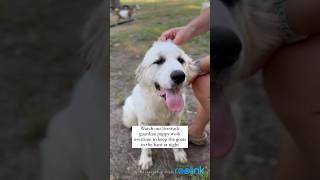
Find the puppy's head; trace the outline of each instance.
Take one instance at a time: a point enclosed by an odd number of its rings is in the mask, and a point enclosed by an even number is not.
[[[175,112],[182,112],[184,105],[182,94],[182,89],[187,83],[188,76],[187,65],[192,62],[191,58],[181,49],[172,42],[167,41],[165,42],[155,42],[151,48],[147,52],[143,60],[136,70],[136,75],[137,79],[141,86],[148,89],[151,93],[161,98],[165,101],[167,106],[170,111]]]

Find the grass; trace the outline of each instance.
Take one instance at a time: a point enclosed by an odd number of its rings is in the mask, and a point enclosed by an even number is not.
[[[173,1],[163,0],[136,0],[123,0],[121,4],[139,4],[141,8],[136,16],[136,20],[129,24],[121,25],[111,29],[110,36],[110,42],[111,48],[125,49],[134,53],[140,54],[144,54],[147,49],[151,46],[153,42],[157,40],[161,33],[168,29],[179,26],[185,25],[200,14],[200,10],[203,0],[177,0]],[[193,39],[193,40],[182,46],[187,53],[194,56],[199,56],[210,53],[210,34],[206,33]]]

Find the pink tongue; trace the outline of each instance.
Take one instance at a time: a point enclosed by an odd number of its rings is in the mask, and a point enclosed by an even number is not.
[[[182,95],[179,90],[165,90],[166,96],[166,102],[167,106],[171,112],[180,112],[182,111],[184,107],[184,103]]]

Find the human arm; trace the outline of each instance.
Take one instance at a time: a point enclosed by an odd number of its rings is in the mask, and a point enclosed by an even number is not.
[[[159,40],[164,41],[169,39],[173,40],[175,44],[180,45],[181,45],[192,39],[194,37],[198,35],[206,32],[210,30],[210,9],[207,9],[199,16],[194,19],[189,23],[185,26],[180,27],[176,27],[163,32],[159,38]]]

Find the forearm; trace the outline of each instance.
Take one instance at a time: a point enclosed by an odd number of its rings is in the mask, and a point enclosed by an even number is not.
[[[210,29],[210,8],[209,8],[206,10],[199,16],[190,22],[187,26],[188,28],[192,29],[192,33],[193,37],[198,35],[209,31]]]
[[[210,76],[209,74],[205,74],[207,75],[200,76],[193,82],[192,87],[194,94],[201,105],[205,112],[210,113]]]

